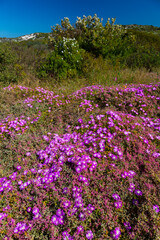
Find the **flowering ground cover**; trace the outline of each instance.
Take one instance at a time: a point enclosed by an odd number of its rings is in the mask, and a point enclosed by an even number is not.
[[[138,239],[160,240],[160,150],[160,83],[147,85],[143,84],[106,87],[99,85],[95,85],[83,88],[69,95],[57,95],[52,91],[47,90],[38,87],[34,89],[21,86],[9,86],[3,89],[3,96],[0,120],[0,160],[0,239],[56,240],[87,239]]]

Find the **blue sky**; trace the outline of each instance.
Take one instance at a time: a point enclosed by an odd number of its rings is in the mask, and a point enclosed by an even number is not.
[[[126,0],[76,0],[67,0],[69,1],[61,0],[17,0],[0,0],[0,37],[16,37],[21,36],[27,34],[38,32],[51,32],[51,27],[57,24],[61,24],[61,19],[65,19],[63,18],[67,16],[72,24],[76,22],[77,16],[80,17],[91,15],[92,16],[96,13],[99,18],[103,18],[103,24],[105,24],[108,18],[116,18],[115,24],[132,24],[151,25],[155,26],[160,27],[160,0],[136,0],[132,1]]]

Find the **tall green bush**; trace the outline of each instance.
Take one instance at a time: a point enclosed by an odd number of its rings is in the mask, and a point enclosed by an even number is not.
[[[54,45],[53,43],[54,49],[48,55],[46,59],[42,64],[40,68],[39,75],[41,77],[46,77],[49,75],[53,76],[58,79],[63,79],[75,77],[76,75],[80,74],[82,66],[82,62],[83,58],[82,59],[82,54],[85,50],[80,49],[77,40],[73,38],[74,39],[62,37],[54,41]]]
[[[93,16],[83,16],[83,18],[77,17],[77,21],[73,27],[70,23],[69,18],[65,18],[61,22],[61,26],[59,25],[52,27],[52,36],[50,39],[50,43],[59,37],[65,36],[72,38],[74,37],[78,42],[80,47],[93,54],[97,57],[101,55],[105,58],[111,58],[114,56],[124,55],[126,50],[134,40],[132,34],[126,32],[125,28],[120,25],[115,25],[115,18],[110,19],[109,17],[107,23],[103,27],[103,19],[99,19],[96,14]]]

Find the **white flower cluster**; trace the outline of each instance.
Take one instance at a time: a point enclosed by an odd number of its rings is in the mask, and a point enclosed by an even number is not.
[[[75,48],[79,48],[79,45],[76,39],[74,38],[66,38],[64,36],[61,43],[63,47],[69,49],[69,45],[72,49]]]
[[[102,18],[100,22],[100,20],[97,16],[96,13],[93,17],[90,15],[86,17],[87,16],[83,15],[83,19],[80,18],[82,17],[77,17],[76,26],[78,29],[87,28],[89,28],[102,27],[102,23],[103,19]]]

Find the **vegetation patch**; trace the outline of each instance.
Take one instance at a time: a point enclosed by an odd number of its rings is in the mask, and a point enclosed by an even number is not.
[[[14,98],[15,105],[9,103],[7,109],[3,111],[3,117],[0,121],[0,141],[1,145],[0,152],[1,157],[0,174],[0,190],[1,194],[0,205],[0,234],[3,239],[92,239],[127,239],[158,240],[160,236],[160,215],[159,205],[160,199],[159,190],[160,180],[159,176],[160,162],[160,138],[159,133],[160,123],[159,119],[160,111],[160,83],[156,84],[143,84],[107,87],[100,85],[93,85],[82,88],[68,95],[58,94],[40,87],[31,88],[18,85],[9,86],[3,89],[2,101],[4,105],[9,97]],[[8,107],[10,112],[8,116]]]

